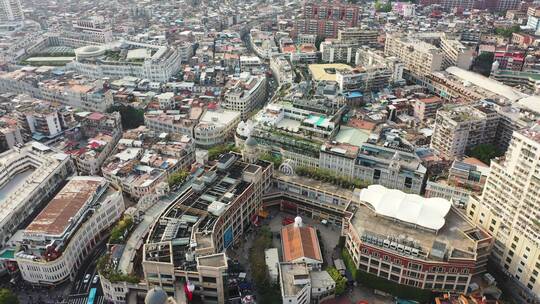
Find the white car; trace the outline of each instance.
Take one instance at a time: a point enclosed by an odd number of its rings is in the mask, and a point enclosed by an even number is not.
[[[96,274],[93,278],[92,282],[93,284],[97,284],[99,280],[99,276],[97,275]]]
[[[90,274],[86,274],[84,278],[83,283],[86,284],[90,281],[91,276]]]

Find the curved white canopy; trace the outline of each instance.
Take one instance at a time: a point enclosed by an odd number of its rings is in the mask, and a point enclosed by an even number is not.
[[[376,213],[385,216],[394,218],[403,221],[431,229],[438,230],[444,226],[445,222],[445,217],[448,213],[451,207],[451,202],[445,199],[439,198],[425,198],[415,194],[407,194],[401,191],[393,189],[389,189],[380,185],[370,185],[369,187],[361,190],[360,195],[360,201],[370,204],[374,209]]]

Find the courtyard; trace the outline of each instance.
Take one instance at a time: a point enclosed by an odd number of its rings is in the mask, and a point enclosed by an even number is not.
[[[340,238],[341,227],[330,224],[325,224],[305,216],[302,219],[303,225],[313,226],[318,232],[322,255],[325,262],[323,268],[334,265],[333,258],[340,258],[335,250]],[[260,229],[265,226],[272,232],[272,248],[278,248],[279,260],[283,261],[280,232],[283,225],[283,219],[294,219],[295,215],[291,213],[283,212],[276,208],[268,209],[269,214],[267,218],[261,221],[261,226],[254,229]],[[235,260],[245,267],[247,281],[252,281],[249,258],[249,253],[257,234],[252,231],[245,234],[244,238],[240,241],[232,248],[228,249],[227,253],[231,259]],[[362,286],[356,285],[349,288],[340,298],[346,298],[353,303],[360,301],[366,301],[370,303],[380,304],[393,303],[393,297],[376,295],[373,290]]]

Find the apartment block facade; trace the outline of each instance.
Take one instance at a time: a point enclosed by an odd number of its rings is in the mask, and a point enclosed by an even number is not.
[[[514,132],[512,140],[505,156],[491,162],[490,173],[481,196],[477,197],[473,196],[469,202],[467,209],[467,216],[488,231],[493,237],[494,241],[492,253],[492,260],[498,265],[528,294],[530,299],[540,300],[540,246],[538,241],[540,237],[540,201],[539,197],[540,185],[540,126],[536,125],[528,129]]]

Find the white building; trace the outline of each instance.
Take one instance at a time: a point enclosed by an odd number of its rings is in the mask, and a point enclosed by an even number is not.
[[[25,68],[0,74],[0,92],[6,92],[18,94],[26,94],[37,99],[41,99],[53,102],[59,102],[65,105],[90,111],[94,111],[105,112],[113,103],[113,98],[112,91],[105,88],[103,80],[95,80],[91,81],[87,79],[68,79],[64,78],[61,80],[51,74],[52,68],[42,67],[38,68],[26,67]],[[41,80],[36,81],[37,77]]]
[[[174,97],[174,93],[170,92],[167,92],[156,95],[155,97],[158,103],[161,110],[174,109],[176,106],[176,102]]]
[[[360,148],[352,145],[326,143],[321,146],[319,161],[319,167],[335,172],[340,175],[359,179],[370,184],[379,184],[389,188],[401,190],[410,193],[420,193],[422,189],[427,170],[417,155],[411,152],[407,152],[368,143],[364,143]]]
[[[277,282],[279,274],[279,258],[278,249],[276,248],[270,248],[265,250],[265,260],[269,271],[269,275],[272,282]]]
[[[169,46],[160,46],[142,43],[123,41],[119,41],[110,44],[85,46],[75,50],[76,59],[66,66],[85,76],[93,78],[101,78],[105,77],[120,78],[127,76],[131,76],[146,79],[152,81],[165,82],[180,70],[182,61],[182,57],[178,50]]]
[[[528,129],[514,132],[510,145],[504,157],[491,161],[490,172],[483,192],[480,197],[471,197],[467,209],[467,216],[488,231],[494,237],[494,244],[491,252],[493,261],[519,285],[528,294],[528,298],[538,301],[540,293],[540,246],[538,241],[540,237],[540,201],[538,193],[540,186],[540,128],[538,124]]]
[[[241,113],[237,111],[220,109],[218,110],[207,110],[203,115],[194,129],[194,138],[197,146],[205,147],[209,147],[223,143],[234,134],[236,127],[241,120]]]
[[[157,132],[175,133],[182,134],[193,135],[193,130],[196,124],[197,120],[187,119],[183,118],[179,113],[179,111],[150,111],[145,113],[145,126]]]
[[[340,93],[345,93],[353,91],[369,92],[374,91],[379,91],[390,84],[393,76],[392,71],[383,65],[371,65],[373,66],[360,67],[350,70],[336,70],[336,80],[338,84]]]
[[[77,20],[72,23],[73,34],[79,35],[79,39],[90,42],[103,43],[109,43],[113,41],[113,35],[112,30],[110,25],[105,22],[104,18],[92,18],[94,19],[82,20]]]
[[[272,55],[277,54],[279,50],[274,40],[273,32],[267,32],[261,31],[257,29],[251,29],[249,35],[250,41],[250,45],[256,55],[264,59],[269,59]]]
[[[311,281],[309,275],[309,270],[306,264],[298,263],[280,263],[279,269],[280,277],[280,286],[282,298],[282,303],[301,304],[306,304],[310,303],[311,297]]]
[[[342,42],[334,40],[327,40],[322,42],[320,46],[321,58],[323,62],[330,63],[339,62],[352,63],[354,60],[356,51],[360,46],[360,44],[348,42]]]
[[[24,13],[21,4],[21,0],[0,0],[0,21],[1,27],[11,26],[9,25],[21,26],[24,21]]]
[[[262,105],[266,99],[266,77],[262,75],[255,76],[248,73],[241,73],[239,78],[230,80],[226,87],[224,94],[224,98],[221,104],[222,108],[240,112],[243,119],[246,119],[249,113],[253,112],[256,108]]]
[[[47,197],[53,194],[67,177],[74,172],[74,165],[68,155],[51,150],[49,147],[33,141],[20,148],[16,147],[0,154],[0,185],[2,209],[0,209],[0,245],[5,245],[21,223],[25,221]],[[17,184],[14,179],[23,180]],[[16,244],[8,244],[12,246]]]
[[[271,57],[270,62],[270,68],[277,80],[278,84],[292,83],[295,77],[295,73],[293,72],[292,67],[290,63],[284,55],[276,55]]]
[[[22,242],[26,248],[15,254],[15,258],[24,280],[33,284],[46,285],[56,285],[68,280],[73,280],[79,268],[93,248],[102,237],[101,232],[107,229],[119,219],[124,210],[124,203],[121,191],[110,186],[108,182],[102,177],[80,177],[73,177],[25,229]]]

